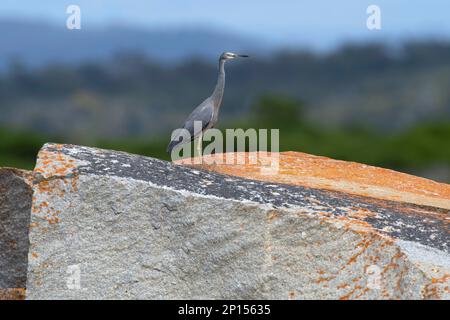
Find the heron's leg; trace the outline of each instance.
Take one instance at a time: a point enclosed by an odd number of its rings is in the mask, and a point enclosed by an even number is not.
[[[204,135],[200,134],[198,140],[197,149],[198,157],[201,157],[202,155],[202,136]]]

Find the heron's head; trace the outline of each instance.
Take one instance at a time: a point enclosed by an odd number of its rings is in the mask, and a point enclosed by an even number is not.
[[[234,59],[239,57],[243,57],[244,58],[248,57],[248,55],[243,55],[230,52],[225,52],[220,56],[220,60],[229,60]]]

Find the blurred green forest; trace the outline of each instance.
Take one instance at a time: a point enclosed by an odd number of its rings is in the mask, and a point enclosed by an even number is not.
[[[227,70],[227,85],[218,128],[280,128],[280,151],[298,151],[379,166],[428,177],[439,181],[450,182],[450,43],[410,43],[394,50],[381,45],[347,46],[328,54],[317,54],[309,52],[282,52],[267,58],[254,58],[245,63],[229,64]],[[92,62],[77,66],[55,65],[35,70],[29,69],[18,63],[11,66],[10,70],[0,75],[0,165],[32,169],[38,149],[46,142],[73,143],[125,151],[165,159],[169,159],[165,151],[172,130],[179,126],[192,109],[211,93],[216,79],[217,67],[194,59],[175,66],[163,66],[140,55],[128,54],[115,57],[112,61]]]
[[[238,121],[221,125],[218,129],[233,128],[280,128],[280,151],[299,151],[317,155],[329,156],[338,159],[352,161],[394,169],[406,172],[419,173],[428,169],[433,165],[437,167],[450,167],[450,121],[433,122],[421,123],[399,133],[386,135],[378,132],[356,127],[351,127],[344,129],[327,129],[302,120],[303,103],[283,96],[270,95],[262,97],[253,105],[249,116]],[[34,165],[35,157],[39,149],[45,142],[78,143],[104,148],[129,152],[169,160],[169,156],[165,151],[168,141],[168,137],[159,137],[155,139],[148,139],[144,138],[104,139],[84,141],[80,140],[73,141],[53,136],[46,136],[31,132],[0,129],[0,166],[9,166],[32,169]],[[439,179],[446,181],[440,177],[433,177]]]

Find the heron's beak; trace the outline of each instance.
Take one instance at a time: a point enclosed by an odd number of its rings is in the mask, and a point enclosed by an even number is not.
[[[246,58],[250,56],[246,55],[238,55],[236,56]]]

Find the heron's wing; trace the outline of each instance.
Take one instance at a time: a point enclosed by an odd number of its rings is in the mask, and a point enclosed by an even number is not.
[[[183,128],[188,130],[191,136],[192,140],[196,138],[201,132],[209,126],[213,118],[214,106],[212,99],[208,98],[197,107],[193,110],[184,123]],[[195,122],[201,122],[201,127],[200,125],[194,126]]]
[[[183,128],[189,132],[191,141],[195,139],[204,130],[210,125],[213,118],[214,108],[214,104],[211,98],[207,98],[206,100],[202,102],[199,106],[194,109],[183,124]],[[186,143],[190,141],[184,141],[181,133],[174,137],[166,150],[170,153],[173,148],[182,142]],[[195,122],[201,122],[201,125],[195,125]]]

